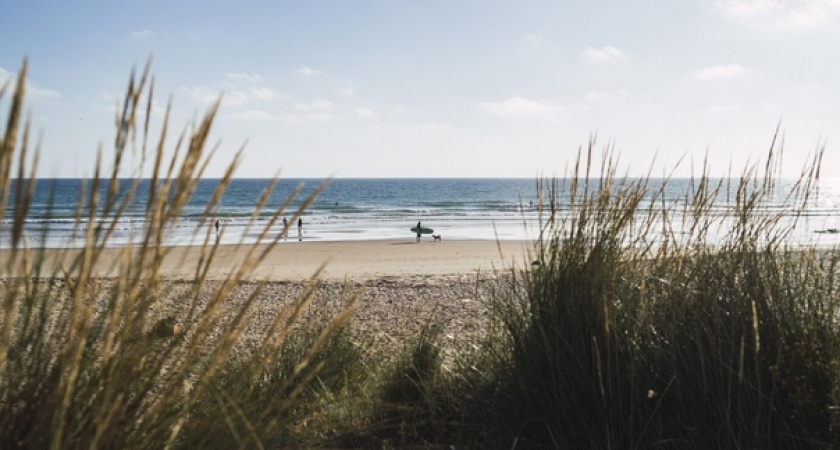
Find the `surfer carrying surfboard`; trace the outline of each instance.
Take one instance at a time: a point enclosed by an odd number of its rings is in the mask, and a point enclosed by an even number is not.
[[[420,221],[418,221],[416,227],[409,228],[412,233],[416,233],[417,238],[417,242],[420,242],[422,234],[430,234],[434,232],[434,230],[430,228],[423,228]]]

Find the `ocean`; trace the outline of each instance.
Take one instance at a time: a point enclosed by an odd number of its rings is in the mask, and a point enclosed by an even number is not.
[[[303,214],[302,241],[327,241],[393,239],[413,240],[415,236],[409,229],[419,223],[432,229],[444,239],[520,240],[536,238],[539,234],[539,200],[536,179],[333,179]],[[219,240],[223,243],[256,242],[258,229],[247,227],[261,194],[271,180],[264,179],[234,179],[216,209],[208,218],[203,214],[219,180],[205,179],[200,181],[181,218],[167,234],[164,245],[189,245],[201,243],[217,218],[222,229]],[[793,182],[781,179],[773,196],[760,204],[756,211],[762,214],[776,214],[785,223],[797,223],[785,241],[793,245],[810,244],[829,246],[840,243],[840,233],[833,232],[840,227],[840,181],[822,179],[800,215],[792,202],[784,197]],[[75,225],[76,209],[84,182],[78,179],[42,179],[37,182],[25,227],[29,247],[73,247],[84,244]],[[304,201],[323,181],[314,179],[280,179],[256,221],[259,229],[299,186],[303,189],[285,209],[284,216],[290,220]],[[144,181],[120,220],[108,246],[116,246],[137,243],[147,223],[145,217],[145,200],[150,182]],[[693,182],[688,179],[670,179],[662,197],[649,196],[642,201],[641,215],[645,209],[685,203],[685,194]],[[725,239],[727,228],[736,217],[730,217],[735,200],[722,195],[707,214],[721,218],[719,227],[709,231],[712,242]],[[0,249],[11,246],[10,234],[11,210],[16,206],[11,199],[0,232]],[[669,217],[670,227],[678,229],[681,225],[680,208],[672,208],[677,214]],[[299,242],[296,224],[290,224],[288,242]],[[561,192],[559,209],[566,210],[567,193]],[[268,237],[273,238],[283,230],[280,222]],[[659,188],[662,180],[651,179],[648,185]],[[655,242],[658,238],[655,226],[649,239]],[[124,189],[131,185],[131,180],[123,180],[120,186]],[[80,228],[84,230],[88,225],[83,219]],[[734,185],[728,197],[734,197]]]

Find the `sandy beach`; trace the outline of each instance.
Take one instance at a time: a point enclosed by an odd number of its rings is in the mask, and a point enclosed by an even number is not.
[[[311,278],[322,265],[327,264],[319,278],[328,281],[361,281],[388,278],[408,278],[436,276],[456,276],[490,272],[511,267],[521,267],[526,262],[530,243],[522,241],[463,240],[434,241],[430,239],[419,242],[412,240],[389,240],[305,242],[291,241],[278,243],[252,273],[245,279],[268,281],[299,281]],[[196,246],[170,247],[161,269],[161,277],[172,280],[188,280],[193,278],[203,250]],[[210,269],[209,279],[222,279],[235,269],[245,255],[247,247],[238,247],[234,245],[220,245]],[[121,248],[106,249],[94,271],[98,276],[109,278],[119,274]],[[46,250],[47,267],[51,267],[61,256],[58,250]],[[2,250],[0,258],[5,261],[9,256],[9,250]],[[67,261],[73,251],[62,257]],[[259,246],[261,252],[267,247]]]
[[[322,265],[327,264],[319,277],[315,295],[309,309],[311,314],[326,318],[344,309],[348,297],[359,296],[351,328],[360,341],[375,342],[386,347],[403,345],[412,341],[425,326],[435,323],[442,326],[442,346],[449,357],[473,351],[488,330],[493,284],[500,274],[523,267],[528,257],[529,243],[523,241],[455,240],[435,242],[429,239],[418,243],[412,240],[385,240],[330,242],[280,242],[266,257],[229,295],[222,309],[233,312],[248,298],[260,282],[265,282],[254,304],[255,312],[239,349],[260,341],[272,319],[284,304],[300,295],[306,283]],[[183,294],[190,287],[202,253],[201,247],[170,247],[161,269],[163,301],[155,317],[171,317],[189,328],[192,319],[185,317]],[[240,262],[247,247],[219,246],[208,279],[202,286],[199,303],[206,305],[217,286]],[[119,274],[121,248],[106,249],[94,271],[100,288],[107,293],[114,285],[111,279]],[[46,264],[41,276],[48,275],[55,262],[72,257],[57,250],[49,250],[45,252]],[[10,255],[5,249],[0,256],[5,261]]]
[[[486,273],[524,263],[527,252],[527,243],[519,241],[444,241],[434,242],[429,240],[418,243],[413,240],[362,241],[279,243],[249,278],[264,280],[301,280],[309,278],[322,264],[326,264],[320,278],[335,281],[348,279],[357,281],[386,278],[414,277]],[[213,271],[216,277],[225,276],[232,266],[231,262],[236,261],[236,248],[227,245],[220,254],[220,263]],[[166,272],[175,278],[182,278],[186,273],[180,272],[178,267],[166,267]],[[193,259],[192,251],[188,250],[187,262]],[[176,251],[172,261],[179,259]]]

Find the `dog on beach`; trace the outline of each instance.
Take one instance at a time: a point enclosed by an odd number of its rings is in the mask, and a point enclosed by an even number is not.
[[[441,241],[441,235],[437,235],[433,234],[432,236],[434,241]]]

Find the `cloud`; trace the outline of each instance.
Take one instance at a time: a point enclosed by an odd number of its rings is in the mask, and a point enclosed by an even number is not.
[[[303,111],[332,111],[334,108],[334,104],[332,101],[321,99],[316,99],[306,103],[295,103],[294,106],[296,110]]]
[[[360,118],[367,119],[375,118],[377,116],[375,112],[370,109],[362,107],[358,107],[357,109],[356,107],[356,116]]]
[[[123,91],[115,90],[117,91],[99,91],[95,93],[93,104],[94,108],[100,111],[104,111],[113,114],[116,110],[121,112],[124,105],[125,99]],[[152,97],[151,113],[151,117],[164,118],[170,105],[160,102]],[[138,104],[146,105],[148,101],[148,97],[145,92],[139,98]]]
[[[189,97],[198,102],[207,104],[215,102],[220,97],[221,91],[214,91],[206,87],[202,86],[197,86],[193,87],[184,87],[180,90]]]
[[[626,54],[621,50],[612,46],[608,46],[601,48],[587,47],[580,55],[587,64],[606,64],[619,62],[626,59]]]
[[[279,118],[281,121],[287,125],[292,126],[300,126],[304,124],[304,121],[295,114],[287,114]]]
[[[746,69],[739,64],[730,64],[726,65],[717,65],[704,68],[697,71],[696,75],[700,80],[709,81],[726,80],[739,78],[745,75]]]
[[[420,125],[419,129],[424,132],[430,132],[432,133],[448,131],[452,129],[451,125],[436,123],[425,123]]]
[[[722,114],[738,112],[742,109],[738,106],[730,105],[711,105],[707,107],[707,111],[714,114]]]
[[[30,98],[55,98],[60,97],[60,93],[56,91],[49,89],[41,88],[31,83],[27,83],[27,92]]]
[[[136,41],[143,41],[151,39],[157,36],[157,33],[149,30],[143,29],[145,30],[135,31],[130,34],[131,38]]]
[[[772,31],[799,30],[807,30],[829,26],[836,23],[840,13],[840,0],[714,0],[710,5],[711,10],[725,19],[737,25],[759,30]]]
[[[226,76],[229,79],[235,81],[242,81],[252,83],[258,83],[263,80],[262,76],[258,74],[238,73],[227,73]]]
[[[262,87],[245,90],[230,89],[226,91],[216,90],[203,86],[187,87],[180,89],[189,97],[196,101],[207,104],[215,102],[222,95],[223,104],[231,106],[240,106],[255,102],[269,102],[279,97],[277,93],[269,88]]]
[[[265,101],[269,101],[273,100],[278,97],[277,93],[271,89],[264,87],[259,88],[254,88],[249,90],[249,94],[250,98],[254,100]]]
[[[278,97],[275,91],[264,87],[259,88],[254,88],[246,90],[231,90],[224,93],[223,102],[227,105],[243,105],[255,102],[268,102],[273,100]]]
[[[296,73],[300,75],[308,77],[321,75],[323,73],[322,71],[318,69],[314,69],[305,65],[301,65],[301,67],[296,70]]]
[[[17,75],[1,67],[0,68],[0,88],[8,82],[12,82],[15,78]]]
[[[346,84],[340,88],[338,90],[340,94],[348,96],[356,95],[356,91],[353,84],[352,80],[348,79]]]
[[[328,112],[312,112],[302,115],[306,120],[313,121],[327,121],[332,119],[333,115]]]
[[[515,96],[500,102],[485,102],[477,105],[478,109],[484,112],[497,115],[509,117],[523,117],[550,116],[558,112],[561,108],[548,102],[543,101],[526,99],[520,96]]]
[[[624,89],[620,89],[615,91],[591,91],[587,93],[586,99],[592,101],[604,101],[629,95],[629,91]]]
[[[268,121],[272,121],[276,119],[276,117],[270,113],[263,110],[253,109],[242,112],[231,114],[230,117],[236,120],[245,121],[256,121],[261,122]]]
[[[526,40],[533,45],[544,45],[548,44],[548,40],[543,36],[538,34],[530,33],[525,36]]]
[[[25,92],[28,98],[37,99],[57,98],[61,96],[60,93],[54,90],[43,88],[34,83],[30,80],[27,80],[25,84]],[[17,74],[0,67],[0,89],[9,82],[10,88],[13,88],[12,84],[16,82]]]
[[[302,114],[300,115],[296,115],[299,123],[301,120],[312,121],[325,121],[333,119],[333,112],[335,105],[331,100],[316,99],[309,102],[303,103],[296,103],[292,106]]]

